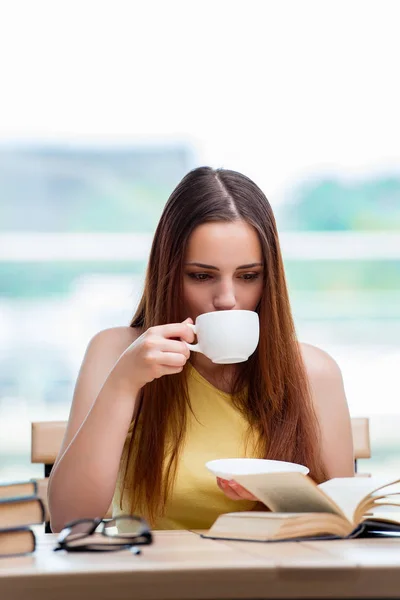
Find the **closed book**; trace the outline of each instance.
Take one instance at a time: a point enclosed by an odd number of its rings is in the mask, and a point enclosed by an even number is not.
[[[203,532],[201,536],[216,539],[231,539],[255,541],[270,541],[318,538],[349,538],[361,536],[400,535],[400,479],[390,480],[379,477],[361,478],[353,477],[335,478],[318,485],[307,475],[297,472],[240,475],[235,476],[235,480],[259,499],[271,512],[259,511],[226,513],[219,516],[207,532]]]
[[[36,496],[30,496],[26,497],[6,498],[0,499],[0,529],[12,528],[14,527],[31,525],[43,523],[45,514],[44,504],[40,498]]]
[[[20,528],[15,528],[3,530],[0,529],[0,557],[6,557],[22,555],[30,553],[35,550],[36,542],[34,532],[27,527],[18,527]]]
[[[12,497],[12,498],[24,496],[34,496],[37,492],[37,483],[33,480],[28,481],[6,482],[0,483],[0,498],[7,498]]]

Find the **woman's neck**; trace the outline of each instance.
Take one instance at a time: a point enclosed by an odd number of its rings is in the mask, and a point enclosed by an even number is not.
[[[192,353],[191,362],[193,366],[200,374],[206,380],[220,390],[227,393],[231,393],[233,384],[233,380],[237,371],[236,365],[222,365],[216,364],[200,353],[195,355]]]

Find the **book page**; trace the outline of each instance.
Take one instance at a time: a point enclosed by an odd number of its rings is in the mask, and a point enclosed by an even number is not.
[[[10,528],[20,526],[30,525],[43,523],[44,509],[42,500],[35,496],[6,500],[2,499],[0,502],[0,528]]]
[[[345,514],[336,503],[327,496],[315,483],[310,477],[298,472],[281,472],[277,473],[236,475],[235,480],[253,494],[271,510],[274,512],[290,513],[311,512],[315,513],[320,512],[336,514],[345,518]]]
[[[325,492],[330,498],[339,505],[347,517],[351,522],[355,521],[355,516],[358,505],[368,496],[375,495],[381,495],[377,492],[384,486],[391,486],[390,491],[392,491],[393,480],[389,480],[378,476],[373,476],[368,478],[360,477],[356,477],[334,478],[318,485],[318,488]]]
[[[324,513],[286,513],[264,512],[244,512],[240,513],[228,513],[220,515],[209,530],[201,533],[202,537],[267,541],[283,539],[293,539],[305,537],[334,535],[344,537],[351,532],[352,526],[337,515]]]
[[[36,493],[37,489],[36,483],[33,481],[25,481],[23,482],[0,483],[0,498],[8,498],[34,495]]]
[[[384,512],[380,510],[380,507],[373,507],[371,513],[370,513],[364,517],[364,520],[380,522],[394,523],[400,527],[400,510],[389,510],[395,508],[390,505],[386,505],[385,508],[389,509]]]
[[[0,531],[0,556],[9,556],[33,552],[35,548],[35,537],[33,532],[28,528],[23,528],[21,529],[17,529],[4,531]]]

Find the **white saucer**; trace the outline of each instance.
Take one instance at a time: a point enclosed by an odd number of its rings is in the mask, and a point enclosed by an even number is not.
[[[255,474],[277,472],[300,472],[307,475],[309,471],[308,467],[299,464],[283,461],[262,459],[242,458],[232,458],[230,459],[219,459],[210,461],[205,464],[206,468],[216,476],[227,480],[234,479],[234,475]]]

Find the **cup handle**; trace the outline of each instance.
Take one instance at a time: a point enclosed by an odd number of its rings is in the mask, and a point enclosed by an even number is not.
[[[187,346],[191,351],[200,352],[201,352],[200,346],[199,343],[195,344],[190,344],[186,342],[185,342]],[[196,328],[197,327],[193,324],[188,323],[187,325],[192,329],[195,334],[197,334]]]

